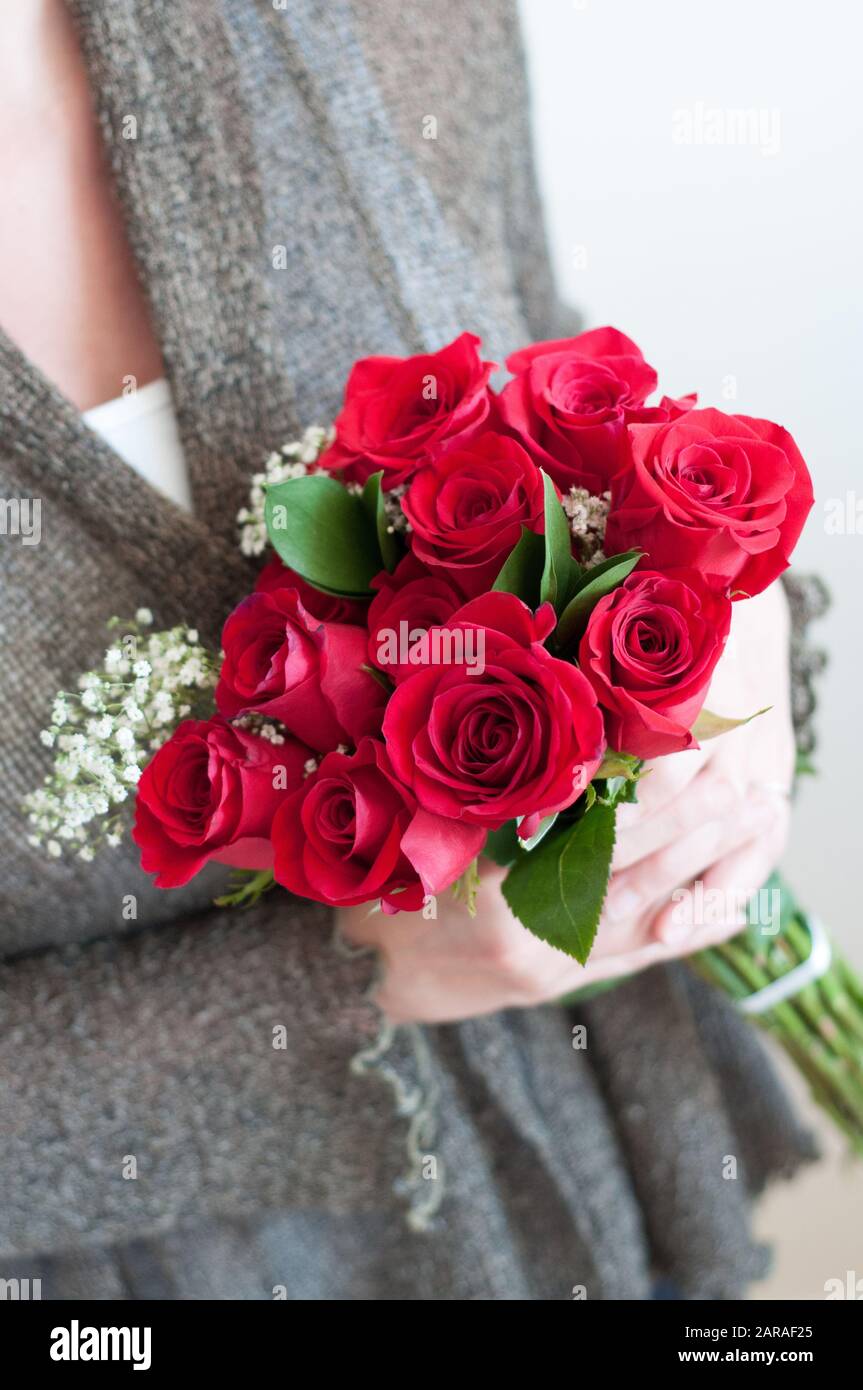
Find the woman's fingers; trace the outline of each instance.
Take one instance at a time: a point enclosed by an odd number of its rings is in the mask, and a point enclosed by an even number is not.
[[[708,820],[612,878],[596,948],[597,953],[606,954],[642,946],[650,940],[650,924],[658,908],[670,902],[673,892],[698,877],[719,860],[769,825],[774,812],[772,802],[759,793],[742,803],[734,801],[723,817]]]
[[[790,808],[785,798],[767,793],[768,818],[761,832],[725,855],[696,882],[692,882],[656,915],[651,926],[651,936],[683,953],[701,949],[713,941],[724,939],[745,924],[747,904],[764,884],[781,856],[787,836]]]
[[[638,784],[637,793],[638,799],[636,803],[621,805],[617,817],[619,830],[624,833],[647,820],[662,815],[668,807],[686,793],[691,784],[712,758],[714,750],[709,745],[705,748],[693,749],[649,763]]]
[[[731,777],[719,774],[712,763],[702,764],[703,770],[657,812],[643,815],[638,819],[624,817],[623,812],[635,809],[626,805],[618,813],[619,830],[612,866],[613,872],[621,872],[661,850],[665,845],[673,845],[689,832],[703,825],[725,817],[741,802],[741,794]],[[677,758],[670,758],[668,762],[677,762]]]
[[[636,950],[600,959],[583,973],[583,985],[635,972],[704,950],[735,935],[745,923],[745,906],[764,884],[782,851],[787,828],[787,818],[779,807],[775,821],[768,829],[731,852],[704,874],[700,891],[696,883],[691,883],[675,902],[668,903],[654,920],[647,943]],[[673,918],[675,927],[673,934],[663,929]]]

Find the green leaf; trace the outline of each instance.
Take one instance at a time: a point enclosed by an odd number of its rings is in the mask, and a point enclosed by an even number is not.
[[[560,611],[583,572],[572,555],[569,523],[550,478],[543,474],[544,494],[544,535],[537,535],[524,527],[518,543],[510,553],[493,585],[494,590],[513,593],[534,609],[548,600]]]
[[[637,801],[637,784],[647,772],[643,760],[633,755],[608,749],[590,787],[594,792],[595,798],[608,807],[614,808],[623,803],[632,803]]]
[[[285,481],[267,488],[265,514],[269,538],[283,562],[316,587],[331,593],[353,597],[367,596],[371,581],[382,567],[382,558],[374,520],[364,502],[326,474],[315,474]]]
[[[375,527],[380,552],[384,566],[390,574],[394,570],[400,557],[400,547],[394,532],[389,529],[390,524],[386,511],[382,487],[383,469],[368,478],[362,492],[361,499],[364,506]]]
[[[704,741],[721,735],[734,729],[745,725],[761,715],[769,711],[772,707],[768,706],[763,708],[752,715],[741,719],[733,719],[717,715],[706,709],[702,709],[691,728],[691,732],[697,740]]]
[[[552,603],[559,612],[566,603],[571,589],[581,571],[572,555],[571,534],[568,519],[558,498],[552,480],[544,474],[545,557],[540,586],[540,601]]]
[[[615,810],[598,802],[589,811],[573,824],[549,836],[531,853],[516,860],[504,881],[503,894],[514,914],[535,935],[584,964],[587,960],[594,940],[608,883],[615,838]]]
[[[493,590],[514,594],[534,610],[540,602],[540,592],[545,556],[545,542],[543,537],[523,527],[520,539],[507,558],[493,585]]]
[[[562,613],[554,637],[555,647],[559,650],[572,646],[581,638],[595,605],[622,583],[634,569],[644,552],[633,550],[609,558],[584,573],[575,585],[572,595]]]
[[[607,749],[600,765],[595,775],[597,779],[620,777],[634,780],[638,779],[642,765],[642,760],[634,755]]]
[[[500,866],[507,867],[514,862],[520,852],[520,844],[517,833],[517,822],[513,820],[508,822],[498,830],[489,832],[483,851],[484,855]]]
[[[627,776],[613,776],[602,782],[597,783],[596,799],[603,805],[614,808],[623,803],[635,803],[637,799],[637,793],[638,779],[634,779]]]

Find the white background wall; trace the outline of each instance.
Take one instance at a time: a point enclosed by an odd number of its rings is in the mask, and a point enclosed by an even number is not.
[[[807,780],[798,806],[786,869],[800,898],[816,910],[863,968],[863,914],[859,870],[863,856],[863,678],[860,619],[863,612],[863,101],[863,7],[849,0],[585,0],[520,0],[533,93],[538,166],[557,273],[565,297],[581,310],[587,327],[610,322],[636,339],[671,395],[697,389],[702,403],[772,418],[792,430],[814,477],[817,504],[796,555],[798,568],[818,570],[832,590],[835,607],[816,633],[830,653],[830,669],[821,686],[819,778]],[[832,1163],[771,1201],[763,1218],[780,1245],[779,1271],[769,1291],[777,1296],[822,1297],[823,1280],[855,1267],[863,1277],[863,1182]],[[861,504],[859,534],[827,534],[825,504],[850,497]],[[759,112],[764,138],[731,144],[726,112]],[[701,102],[702,135],[725,134],[727,143],[681,143],[684,111],[695,119]]]

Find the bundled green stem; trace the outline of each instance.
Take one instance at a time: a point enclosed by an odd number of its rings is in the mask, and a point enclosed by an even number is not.
[[[863,982],[834,948],[829,969],[793,995],[761,1013],[752,1014],[753,1019],[785,1049],[807,1081],[816,1102],[827,1111],[858,1153],[863,1154]],[[777,933],[769,936],[751,926],[733,939],[691,958],[696,971],[739,1003],[801,965],[809,958],[812,941],[806,915],[795,902],[786,884],[780,884],[782,911]]]

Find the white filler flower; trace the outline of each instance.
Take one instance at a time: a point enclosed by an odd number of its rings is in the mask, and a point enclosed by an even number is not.
[[[126,801],[154,751],[164,743],[178,723],[206,703],[200,693],[213,691],[217,673],[211,655],[199,644],[197,631],[182,625],[168,631],[145,633],[154,619],[149,609],[141,608],[132,623],[113,619],[108,627],[124,630],[106,651],[101,667],[80,677],[77,692],[61,692],[52,705],[51,725],[40,734],[41,742],[54,750],[54,764],[42,787],[25,800],[30,828],[29,843],[44,847],[47,855],[58,858],[65,848],[89,863],[100,845],[116,846],[121,842],[122,815],[118,808]]]
[[[268,541],[265,520],[265,495],[268,487],[290,479],[306,476],[332,441],[335,432],[319,426],[309,426],[300,440],[288,442],[277,452],[272,453],[266,461],[264,472],[253,475],[248,504],[237,513],[241,551],[248,556],[259,556],[265,549]]]

